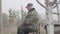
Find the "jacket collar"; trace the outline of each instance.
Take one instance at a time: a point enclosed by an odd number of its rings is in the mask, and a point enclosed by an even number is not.
[[[29,10],[29,12],[35,10],[35,8],[31,8],[33,9]]]

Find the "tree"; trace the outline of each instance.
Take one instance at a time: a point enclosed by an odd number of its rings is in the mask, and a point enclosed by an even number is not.
[[[57,0],[50,1],[50,0],[45,0],[45,4],[47,5],[45,6],[42,4],[38,0],[36,0],[38,4],[39,3],[39,5],[40,5],[47,10],[47,17],[48,17],[48,20],[47,21],[49,21],[47,22],[47,34],[54,34],[54,24],[53,24],[52,11],[57,5],[55,5],[57,1]],[[55,6],[54,5],[55,5]]]
[[[45,0],[48,6],[49,4],[53,6],[53,9],[54,7],[55,9],[56,5],[54,6],[52,5],[56,4],[57,0],[55,0],[52,2],[48,1],[50,0]],[[40,5],[47,10],[48,10],[48,7],[45,6],[37,0],[36,0],[39,5]]]
[[[9,22],[11,23],[15,20],[17,16],[16,12],[12,11],[12,9],[10,7],[9,14]]]

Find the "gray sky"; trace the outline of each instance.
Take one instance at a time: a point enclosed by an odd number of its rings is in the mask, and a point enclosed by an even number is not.
[[[45,16],[46,18],[45,13],[45,9],[39,5],[36,1],[37,0],[2,0],[2,10],[3,12],[8,14],[8,10],[11,8],[14,10],[21,11],[21,4],[23,8],[23,9],[27,11],[25,7],[27,4],[28,3],[33,3],[33,4],[36,9],[36,10],[44,20]],[[44,5],[44,0],[39,0],[43,5]],[[58,17],[53,16],[53,18],[57,19],[56,18]]]
[[[36,10],[40,15],[44,16],[45,15],[44,8],[41,7],[36,1],[37,0],[2,0],[2,10],[3,12],[8,14],[8,12],[9,8],[13,8],[11,9],[21,11],[21,4],[24,10],[26,10],[25,5],[26,7],[27,3],[33,3],[35,8],[36,8]],[[43,5],[44,4],[43,0],[42,1]]]

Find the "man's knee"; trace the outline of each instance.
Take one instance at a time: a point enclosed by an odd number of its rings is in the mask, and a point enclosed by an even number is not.
[[[22,32],[21,27],[18,27],[17,32],[17,34],[23,34],[23,30]]]

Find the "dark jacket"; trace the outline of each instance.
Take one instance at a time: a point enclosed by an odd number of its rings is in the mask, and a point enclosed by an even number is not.
[[[39,15],[35,9],[34,7],[33,9],[29,10],[29,11],[24,21],[23,25],[26,26],[27,26],[33,29],[37,29],[38,25],[37,27],[39,19]]]
[[[19,27],[20,30],[26,32],[32,32],[37,31],[38,27],[39,15],[34,8],[30,10],[29,11],[21,27]]]

